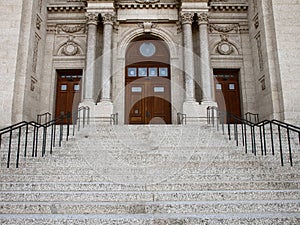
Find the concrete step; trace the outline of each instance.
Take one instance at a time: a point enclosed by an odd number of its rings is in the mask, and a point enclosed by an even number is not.
[[[82,202],[65,202],[64,200],[57,202],[0,202],[0,207],[2,214],[41,214],[39,213],[46,214],[164,214],[168,213],[175,214],[177,213],[182,214],[187,213],[185,214],[227,213],[267,213],[271,212],[276,213],[300,213],[300,200],[275,200],[227,201],[182,201],[144,202],[118,202],[117,204],[114,202],[90,202],[86,201]]]
[[[156,192],[148,191],[141,191],[137,192],[133,191],[118,191],[114,192],[92,191],[88,192],[82,191],[33,191],[0,191],[0,199],[4,202],[58,202],[62,201],[71,202],[147,202],[176,201],[235,201],[241,200],[245,201],[258,200],[300,200],[300,190],[242,190],[238,191],[232,190],[225,191],[224,189],[219,191],[154,191]]]
[[[9,225],[13,224],[18,225],[22,224],[41,225],[50,225],[48,224],[59,225],[65,224],[80,225],[86,224],[93,225],[106,225],[110,224],[123,225],[129,225],[133,224],[144,225],[157,225],[178,224],[191,225],[200,224],[221,225],[219,224],[228,225],[236,225],[245,224],[258,225],[262,224],[267,225],[295,225],[300,223],[300,213],[255,213],[215,214],[217,213],[209,214],[202,214],[198,215],[194,214],[167,214],[120,214],[116,215],[112,214],[108,215],[94,214],[74,214],[70,215],[58,214],[36,214],[32,215],[22,214],[0,214],[0,222],[4,225]]]
[[[88,182],[66,182],[62,181],[58,182],[0,182],[0,190],[5,191],[197,191],[220,190],[300,190],[300,180],[291,181],[287,180],[285,181],[238,181],[200,182],[188,181],[182,182],[178,182],[150,183],[123,183],[101,182],[92,181]]]

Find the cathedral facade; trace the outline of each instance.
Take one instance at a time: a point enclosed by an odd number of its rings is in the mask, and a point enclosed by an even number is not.
[[[175,124],[178,112],[185,113],[189,117],[198,118],[206,116],[206,107],[215,106],[242,117],[247,112],[258,113],[261,119],[276,119],[300,124],[300,106],[298,102],[300,85],[299,41],[300,5],[299,1],[276,0],[88,0],[17,0],[0,2],[1,18],[0,56],[2,68],[0,79],[0,127],[24,120],[35,120],[37,114],[49,112],[54,116],[76,111],[79,106],[90,106],[91,116],[97,120],[110,117],[112,113],[118,113],[120,124],[144,124],[155,123]]]

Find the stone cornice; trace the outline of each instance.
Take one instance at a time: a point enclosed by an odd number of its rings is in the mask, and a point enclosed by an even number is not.
[[[116,2],[115,4],[115,8],[118,9],[140,9],[144,8],[149,9],[159,8],[157,9],[165,8],[163,9],[169,8],[173,9],[174,8],[179,8],[180,6],[180,2],[178,1],[172,1],[174,2],[166,1],[161,1],[163,0],[157,1],[157,0],[150,2],[152,1],[137,0],[139,1],[128,1]]]
[[[216,2],[211,1],[209,4],[210,8],[210,10],[215,11],[244,11],[248,10],[248,4],[246,1],[240,0],[242,1],[214,1]]]
[[[63,6],[53,5],[54,6],[50,5],[52,6],[47,6],[48,13],[49,12],[85,12],[86,10],[86,6],[65,6],[67,5]]]

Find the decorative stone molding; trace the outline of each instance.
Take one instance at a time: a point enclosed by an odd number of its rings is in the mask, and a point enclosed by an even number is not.
[[[80,32],[81,30],[84,34],[86,31],[85,26],[82,24],[78,24],[80,25],[58,25],[57,27],[57,31],[58,33],[62,32],[67,33],[71,33],[71,34]]]
[[[234,0],[227,1],[229,0],[218,1],[214,0],[209,2],[210,10],[215,11],[247,11],[248,9],[248,1],[246,0],[238,0],[232,1]]]
[[[192,24],[194,15],[192,14],[194,13],[185,12],[183,13],[181,13],[181,23],[184,24]]]
[[[199,13],[198,16],[198,22],[199,26],[201,24],[208,24],[208,13]]]
[[[180,7],[180,2],[178,1],[172,1],[174,2],[168,1],[170,2],[161,1],[155,0],[157,1],[151,0],[137,0],[136,2],[126,1],[121,1],[115,2],[115,6],[117,10],[119,8],[123,9],[127,8],[129,9],[134,8],[132,9],[143,8],[148,8],[146,9],[153,8],[164,9],[171,8],[171,9]]]
[[[257,28],[258,30],[259,24],[259,20],[258,15],[257,13],[253,19],[253,24],[256,30]]]
[[[35,35],[33,50],[33,54],[32,69],[33,73],[36,73],[37,66],[38,54],[39,46],[39,42],[41,39],[41,38],[36,32]]]
[[[98,14],[96,13],[90,13],[86,14],[87,23],[88,25],[92,24],[93,25],[97,25],[98,21]]]
[[[84,12],[86,11],[86,7],[83,5],[79,6],[51,6],[47,7],[48,12],[52,13],[59,12]]]
[[[222,34],[221,36],[220,34],[221,40],[217,45],[217,49],[216,49],[218,53],[220,53],[222,55],[230,55],[234,52],[234,48],[232,44],[228,39],[228,35],[226,34]]]
[[[151,4],[160,2],[160,0],[135,0],[136,3],[145,4]]]
[[[43,3],[42,0],[38,0],[38,7],[39,13],[42,13],[42,7]]]
[[[113,25],[115,21],[115,15],[112,13],[106,13],[102,15],[100,16],[102,16],[103,24],[108,24]]]
[[[224,26],[222,26],[215,24],[210,24],[209,26],[210,32],[213,32],[214,30],[218,32],[224,33],[228,33],[232,31],[235,31],[233,32],[238,33],[239,29],[239,28],[238,24],[232,24]]]
[[[181,21],[177,21],[176,23],[177,27],[177,32],[178,34],[182,32],[182,30]]]
[[[54,24],[50,24],[52,25],[48,25],[46,30],[48,34],[53,34],[57,33],[57,26]]]
[[[156,28],[157,26],[157,24],[155,24],[150,21],[146,21],[137,25],[142,28],[143,28],[145,33],[150,33],[152,30],[152,28]]]
[[[258,55],[259,65],[260,71],[263,71],[264,69],[264,64],[262,51],[262,47],[261,36],[259,32],[255,37],[257,46]]]
[[[75,37],[73,36],[69,36],[67,42],[63,44],[60,48],[58,52],[59,55],[72,56],[79,55],[81,53],[80,48],[80,46],[74,41]]]
[[[39,31],[40,30],[42,22],[42,20],[39,15],[37,15],[36,20],[36,27]]]

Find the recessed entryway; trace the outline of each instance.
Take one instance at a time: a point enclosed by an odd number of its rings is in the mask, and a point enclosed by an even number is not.
[[[81,85],[82,71],[81,69],[75,70],[71,69],[73,70],[57,70],[57,81],[56,102],[56,106],[55,115],[57,119],[60,115],[65,115],[69,113],[71,114],[71,120],[69,121],[72,121],[72,115],[76,115],[81,98]]]
[[[126,57],[125,80],[126,89],[125,106],[125,122],[128,124],[171,124],[171,96],[170,81],[171,77],[169,60],[170,62],[169,50],[163,41],[155,38],[148,38],[135,40],[130,45],[127,51]]]

